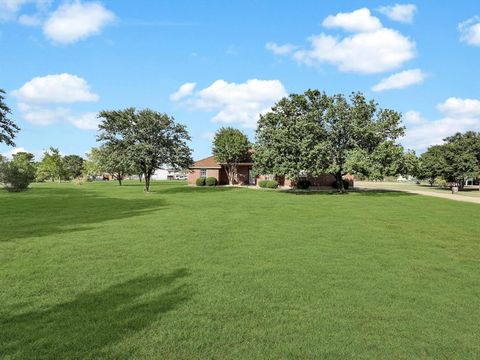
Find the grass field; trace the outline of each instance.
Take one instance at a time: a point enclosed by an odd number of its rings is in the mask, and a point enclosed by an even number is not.
[[[398,359],[421,358],[444,359],[480,358],[480,226],[478,205],[402,193],[351,193],[347,195],[316,193],[310,195],[236,188],[193,188],[177,183],[154,183],[151,194],[143,194],[141,184],[134,182],[121,187],[112,182],[80,185],[66,184],[36,184],[27,193],[13,194],[0,191],[0,358],[11,359],[41,358],[180,359],[274,359],[315,358]]]

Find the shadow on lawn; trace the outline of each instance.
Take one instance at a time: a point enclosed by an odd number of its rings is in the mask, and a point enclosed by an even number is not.
[[[373,197],[376,196],[387,196],[391,197],[408,196],[417,196],[417,194],[404,192],[400,190],[373,189],[360,189],[356,188],[356,189],[349,190],[345,193],[340,193],[335,190],[296,190],[298,189],[281,190],[282,193],[298,195],[313,195],[326,196],[330,195],[337,196],[347,196],[351,194],[356,194],[356,195]]]
[[[70,358],[100,358],[105,347],[120,342],[123,338],[131,336],[161,319],[163,315],[192,298],[192,293],[185,283],[174,284],[189,275],[186,269],[179,269],[165,275],[144,275],[110,287],[98,292],[80,294],[72,301],[56,305],[48,309],[29,312],[18,315],[0,317],[1,340],[0,345],[0,358],[13,357],[24,359],[41,358],[63,359]],[[3,314],[10,309],[2,308]]]
[[[106,221],[126,218],[141,215],[165,207],[165,200],[161,198],[149,197],[130,198],[112,197],[103,196],[103,192],[80,189],[57,187],[59,188],[34,188],[25,193],[15,194],[9,194],[1,199],[0,216],[0,241],[6,241],[23,238],[44,236],[59,233],[67,233],[92,229],[94,224]]]

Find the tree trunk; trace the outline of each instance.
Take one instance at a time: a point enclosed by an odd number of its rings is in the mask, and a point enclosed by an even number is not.
[[[122,186],[122,177],[118,177],[117,179],[119,183],[119,186]]]
[[[345,192],[343,181],[343,179],[341,171],[338,171],[335,175],[336,180],[337,184],[337,188],[338,192],[343,193]]]
[[[142,180],[143,174],[139,174],[138,177],[139,175],[139,181],[142,182]]]
[[[150,184],[150,180],[151,174],[148,172],[144,174],[144,192],[149,192]]]

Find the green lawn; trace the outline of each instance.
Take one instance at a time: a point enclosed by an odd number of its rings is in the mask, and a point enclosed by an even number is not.
[[[351,193],[347,195],[320,193],[298,195],[284,192],[233,188],[193,188],[177,183],[154,183],[152,193],[144,195],[140,183],[132,182],[120,187],[113,182],[80,185],[66,184],[38,184],[24,194],[0,193],[0,358],[175,359],[303,359],[307,358],[404,359],[410,358],[463,359],[480,357],[480,228],[479,205],[402,193]]]

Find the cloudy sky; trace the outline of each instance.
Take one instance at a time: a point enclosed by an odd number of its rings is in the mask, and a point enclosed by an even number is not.
[[[402,112],[408,135],[400,141],[407,147],[421,152],[428,146],[457,131],[480,130],[480,7],[475,0],[401,2],[375,1],[273,1],[263,0],[213,1],[176,1],[124,0],[98,1],[0,0],[0,85],[7,93],[7,102],[22,130],[17,139],[17,147],[38,154],[50,146],[58,147],[65,154],[85,154],[95,143],[98,110],[131,107],[147,107],[173,115],[178,121],[186,124],[191,134],[195,158],[210,155],[212,134],[222,125],[241,127],[253,141],[256,119],[277,100],[289,93],[315,88],[331,93],[361,91],[382,105]],[[0,154],[15,151],[0,145]]]

